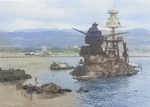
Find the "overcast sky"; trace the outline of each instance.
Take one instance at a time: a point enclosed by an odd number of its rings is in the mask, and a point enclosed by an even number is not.
[[[131,28],[145,28],[149,30],[150,30],[150,0],[23,0],[16,0],[18,1],[12,0],[0,0],[0,30],[11,31],[13,31],[23,29],[45,28],[48,29],[56,28],[63,29],[71,29],[72,27],[77,28],[81,30],[85,30],[89,28],[93,22],[97,22],[99,25],[99,29],[103,29],[109,16],[107,13],[107,10],[114,9],[114,1],[115,3],[115,9],[120,11],[119,12],[118,17],[123,27],[128,29]]]

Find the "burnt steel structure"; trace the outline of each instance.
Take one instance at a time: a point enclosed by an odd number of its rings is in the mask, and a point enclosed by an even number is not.
[[[104,77],[113,76],[128,75],[132,75],[137,73],[138,71],[134,69],[135,67],[129,64],[126,44],[121,36],[118,36],[118,35],[126,33],[128,33],[129,32],[115,33],[116,28],[122,27],[121,26],[121,25],[118,18],[117,19],[117,14],[120,12],[116,10],[110,10],[109,9],[108,14],[110,14],[110,17],[106,23],[106,26],[111,29],[110,34],[106,35],[102,35],[101,31],[97,29],[98,24],[94,22],[94,24],[89,29],[87,32],[88,33],[75,29],[74,27],[73,29],[85,35],[85,43],[89,45],[87,46],[82,46],[79,54],[84,58],[84,61],[81,60],[79,63],[79,67],[78,65],[71,73],[74,77],[76,79],[81,80],[79,79],[83,80],[91,78]],[[117,45],[121,42],[122,42],[124,51],[122,56],[124,57],[122,59],[120,56],[119,45]],[[102,49],[102,46],[105,41],[105,49]]]

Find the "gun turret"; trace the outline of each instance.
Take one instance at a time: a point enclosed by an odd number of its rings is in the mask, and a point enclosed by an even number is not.
[[[86,35],[85,38],[85,43],[90,45],[91,46],[99,46],[103,44],[104,38],[101,34],[101,32],[102,31],[98,30],[97,26],[99,25],[95,23],[94,23],[91,28],[90,27],[87,33],[76,29],[74,27],[73,29],[85,35]]]

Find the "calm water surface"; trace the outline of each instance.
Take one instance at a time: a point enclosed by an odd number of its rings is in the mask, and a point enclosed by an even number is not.
[[[58,62],[66,62],[70,64],[72,66],[76,66],[77,62],[82,58],[78,57],[53,57],[51,58],[21,58],[23,59],[15,58],[6,58],[0,59],[0,66],[3,69],[15,68],[18,69],[25,69],[26,73],[30,74],[33,78],[25,81],[24,84],[29,83],[34,84],[34,78],[37,77],[38,83],[39,86],[46,83],[51,82],[53,82],[59,85],[63,88],[68,88],[73,90],[74,91],[78,90],[81,86],[86,88],[91,91],[87,93],[78,94],[77,100],[78,99],[79,99],[77,103],[82,107],[150,107],[150,58],[148,57],[132,57],[130,58],[130,62],[135,63],[141,63],[143,68],[143,70],[136,75],[132,76],[116,77],[106,78],[102,78],[94,79],[86,81],[80,81],[74,80],[70,74],[69,75],[69,70],[52,71],[48,68],[53,61]]]

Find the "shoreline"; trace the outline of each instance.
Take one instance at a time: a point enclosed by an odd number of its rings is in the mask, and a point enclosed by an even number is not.
[[[43,84],[51,82],[55,83],[63,88],[68,88],[72,86],[72,83],[74,83],[73,81],[65,83],[69,79],[73,80],[68,71],[66,72],[62,72],[62,74],[65,74],[66,79],[60,77],[63,75],[56,75],[58,74],[54,72],[49,69],[49,66],[53,61],[48,58],[8,58],[4,58],[2,59],[1,60],[1,68],[6,69],[11,68],[24,69],[26,73],[31,75],[33,77],[30,79],[22,80],[18,81],[25,85],[25,84],[29,84],[29,83],[33,85],[35,84],[35,77],[37,77],[37,82],[39,82],[35,85],[39,86],[43,85]],[[42,96],[34,94],[33,93],[32,100],[31,102],[29,97],[28,95],[26,99],[22,94],[22,91],[17,91],[15,85],[18,83],[11,83],[7,82],[1,83],[0,81],[0,103],[1,101],[0,107],[80,107],[75,105],[79,104],[78,103],[78,98],[79,94],[75,92],[77,87],[70,93],[66,93],[57,97],[50,99],[46,99],[40,97]],[[58,79],[62,79],[61,81],[57,81]],[[71,86],[68,86],[68,84],[71,85]]]
[[[128,52],[130,58],[131,57],[150,57],[150,51],[149,53],[147,52],[148,53],[140,52],[141,53],[137,52]]]
[[[0,58],[35,58],[50,57],[80,57],[79,53],[64,54],[62,53],[56,53],[48,55],[25,55],[25,53],[12,53],[4,52],[0,52]],[[150,57],[150,52],[145,53],[141,52],[128,52],[129,57]]]
[[[11,107],[9,106],[18,107],[32,107],[34,106],[39,107],[43,107],[41,106],[46,107],[76,107],[77,103],[76,105],[77,96],[78,97],[77,93],[73,92],[69,93],[64,93],[66,94],[50,99],[40,98],[40,96],[35,94],[32,95],[32,101],[29,97],[28,99],[29,96],[25,97],[22,95],[22,91],[21,90],[19,91],[16,90],[15,85],[8,84],[4,84],[0,83],[1,84],[0,89],[1,94],[0,95],[0,100],[1,104],[0,105],[4,107]]]

